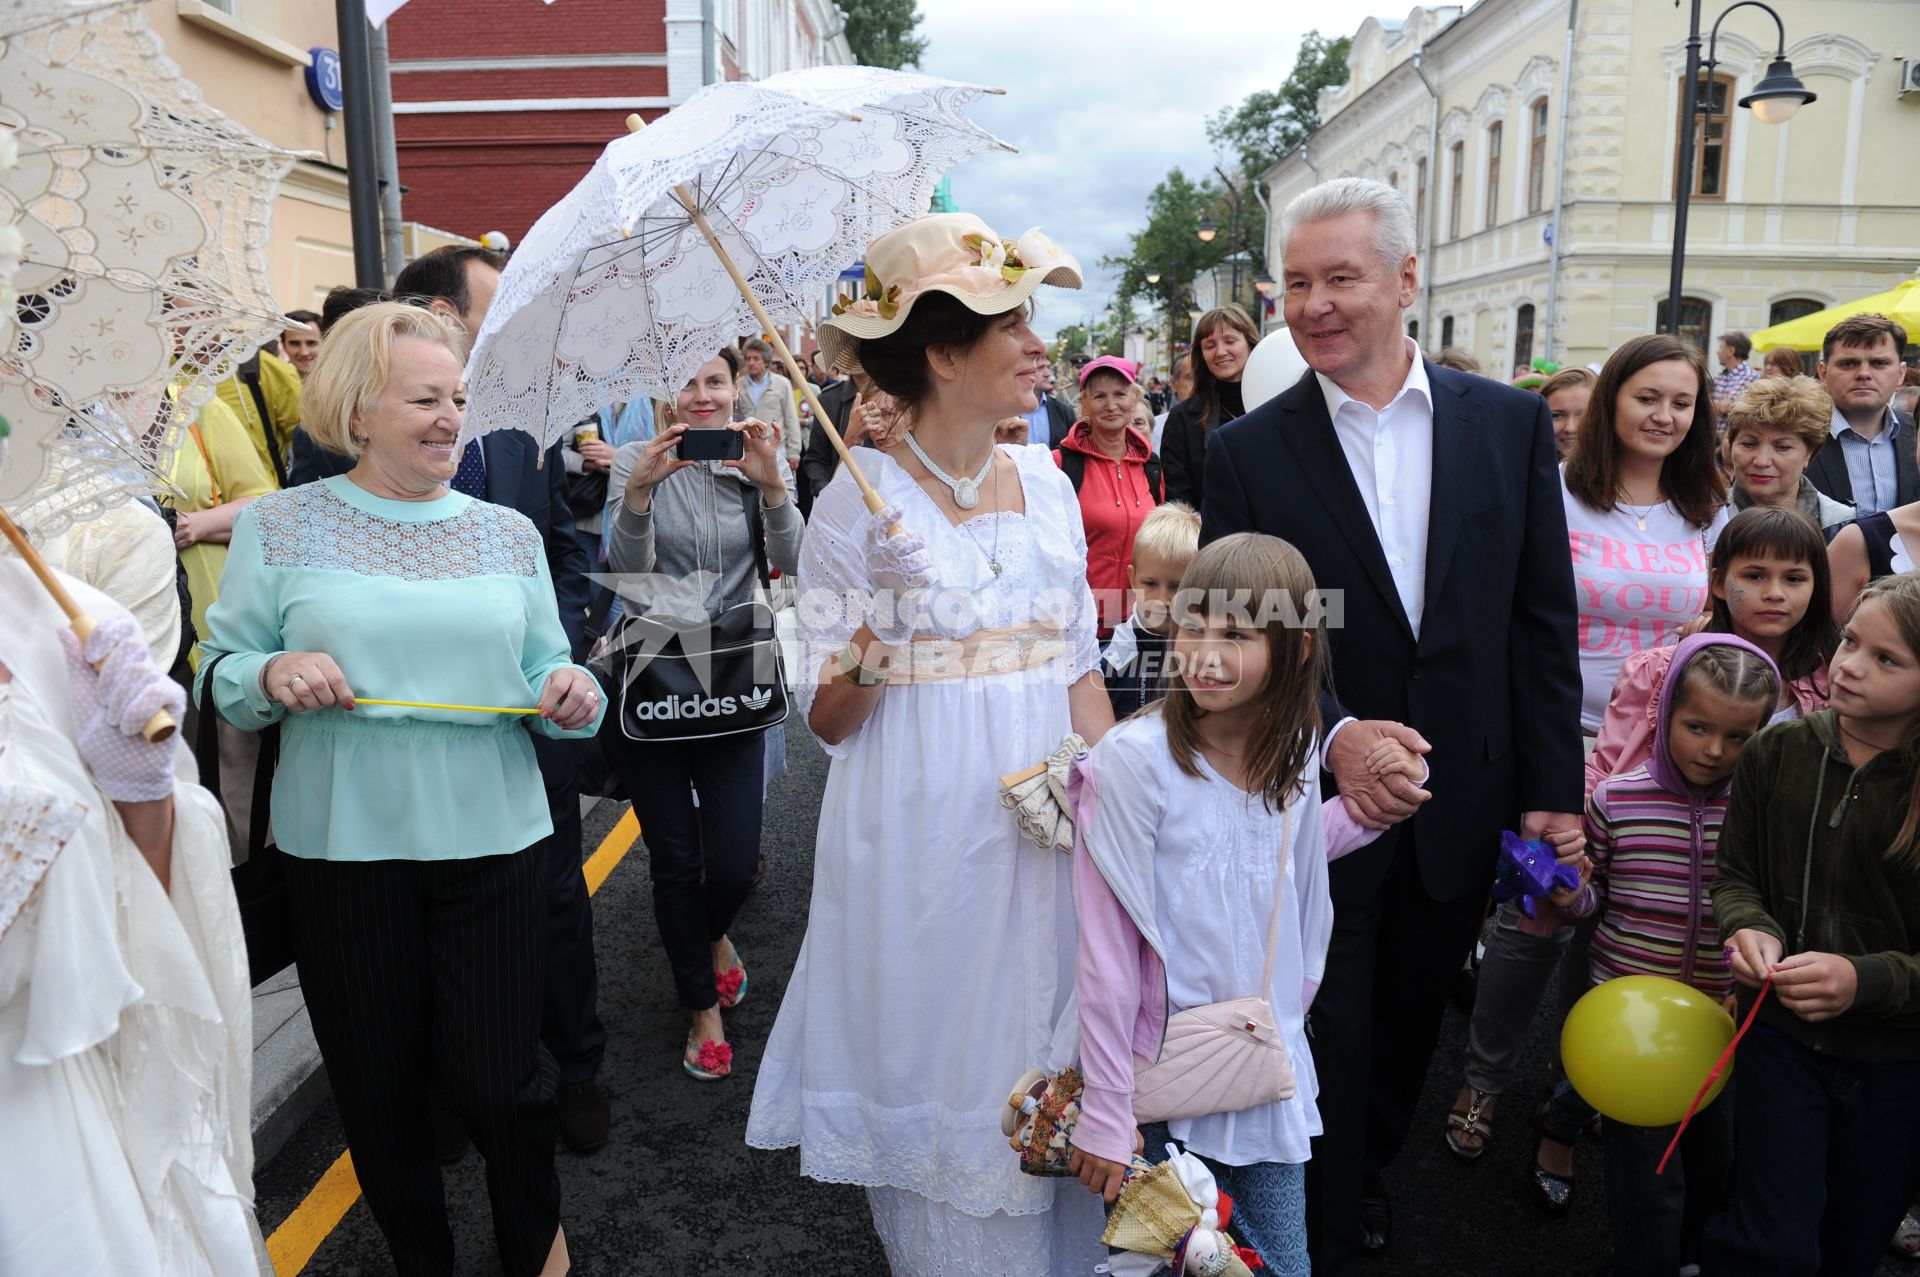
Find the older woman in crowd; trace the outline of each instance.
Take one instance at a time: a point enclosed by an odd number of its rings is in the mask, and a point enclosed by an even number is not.
[[[1733,484],[1729,503],[1735,513],[1755,505],[1799,510],[1830,540],[1856,516],[1854,507],[1819,492],[1805,473],[1813,457],[1828,442],[1833,409],[1831,398],[1821,383],[1808,376],[1758,378],[1735,400],[1729,413],[1723,445]]]
[[[1165,495],[1159,465],[1153,458],[1149,436],[1134,427],[1134,411],[1144,406],[1133,363],[1116,357],[1104,356],[1087,363],[1079,373],[1081,416],[1052,455],[1075,487],[1087,543],[1088,579],[1099,609],[1098,636],[1104,640],[1127,614],[1128,571],[1138,527]]]
[[[250,1127],[251,997],[220,812],[209,794],[183,777],[191,767],[177,741],[146,742],[140,728],[157,708],[181,716],[186,697],[150,656],[133,618],[103,595],[70,577],[63,584],[98,624],[83,646],[23,562],[0,554],[0,802],[0,1145],[0,1272],[11,1274],[221,1274],[257,1272]]]
[[[1190,361],[1193,393],[1172,407],[1162,432],[1159,450],[1165,470],[1165,500],[1183,501],[1197,509],[1202,508],[1206,443],[1211,431],[1245,413],[1240,383],[1249,358],[1261,336],[1251,317],[1236,303],[1206,311],[1194,325],[1192,347],[1197,357]]]
[[[222,715],[245,729],[285,723],[272,800],[302,987],[362,1188],[402,1273],[452,1273],[455,1261],[429,1121],[428,1080],[435,1079],[485,1157],[500,1265],[509,1277],[566,1271],[555,1157],[554,1069],[539,1045],[545,906],[540,866],[525,850],[551,833],[550,813],[528,735],[589,736],[601,719],[601,692],[587,671],[571,664],[540,537],[524,516],[450,491],[464,406],[461,331],[429,311],[383,302],[355,311],[333,328],[303,388],[304,426],[322,447],[355,459],[349,473],[261,498],[235,522],[221,602],[212,609],[201,672]],[[427,708],[361,704],[356,691],[429,704]]]
[[[769,566],[788,576],[797,571],[803,520],[788,490],[778,429],[764,420],[728,421],[741,357],[727,346],[703,364],[674,397],[669,423],[652,441],[621,446],[612,462],[611,487],[620,495],[606,520],[607,562],[614,573],[647,579],[623,586],[626,610],[644,620],[664,599],[665,581],[705,588],[696,600],[668,585],[680,609],[712,619],[751,601]],[[633,741],[612,722],[601,738],[630,796],[649,852],[656,920],[681,1007],[692,1017],[682,1065],[695,1080],[714,1081],[730,1074],[732,1056],[720,1014],[745,998],[748,974],[727,932],[753,884],[760,853],[767,732],[762,730],[658,742]],[[739,460],[698,461],[679,459],[679,447],[691,431],[731,431],[743,436]]]

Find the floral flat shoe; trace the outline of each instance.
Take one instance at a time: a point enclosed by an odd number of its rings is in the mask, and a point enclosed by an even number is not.
[[[731,1074],[733,1055],[731,1044],[707,1039],[699,1041],[697,1045],[690,1033],[683,1059],[684,1070],[695,1080],[706,1082],[716,1082],[724,1079]]]

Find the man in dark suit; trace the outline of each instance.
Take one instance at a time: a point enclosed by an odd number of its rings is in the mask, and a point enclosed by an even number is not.
[[[606,1032],[599,1018],[590,902],[582,869],[582,832],[578,790],[578,745],[549,739],[531,737],[546,785],[554,833],[537,848],[547,867],[548,929],[542,1043],[557,1062],[561,1137],[575,1152],[590,1152],[605,1144],[609,1126],[609,1099],[593,1080],[605,1048]],[[560,444],[550,448],[543,463],[536,440],[521,430],[500,430],[469,444],[459,463],[453,487],[527,515],[543,535],[562,623],[578,650],[590,600],[589,561],[576,536],[567,495],[567,476]],[[414,300],[459,321],[470,334],[479,333],[505,261],[490,249],[451,247],[416,258],[396,278],[394,292],[400,300]]]
[[[1312,370],[1285,393],[1212,434],[1206,448],[1203,541],[1250,529],[1287,539],[1306,556],[1320,589],[1339,592],[1344,614],[1330,639],[1336,697],[1359,718],[1408,724],[1430,745],[1431,797],[1400,827],[1331,866],[1335,926],[1311,1021],[1323,1129],[1308,1167],[1308,1223],[1315,1273],[1338,1277],[1387,1242],[1391,1216],[1380,1174],[1404,1140],[1432,1053],[1449,988],[1479,929],[1504,827],[1551,841],[1563,859],[1581,860],[1582,762],[1575,598],[1550,417],[1539,397],[1425,362],[1401,324],[1419,289],[1411,209],[1390,186],[1344,178],[1309,190],[1288,207],[1283,227],[1286,322]],[[1344,723],[1327,746],[1328,765],[1349,805],[1375,825],[1412,805],[1371,785],[1362,759],[1376,722]]]
[[[796,499],[803,517],[810,515],[813,502],[831,479],[838,465],[838,455],[831,445],[826,431],[815,429],[810,432],[797,466],[796,483]],[[869,383],[864,373],[857,372],[842,377],[817,393],[820,404],[832,426],[845,437],[856,399]]]
[[[1901,325],[1881,314],[1860,314],[1845,319],[1826,333],[1818,372],[1833,401],[1832,441],[1815,453],[1806,472],[1816,488],[1833,499],[1854,505],[1861,517],[1920,500],[1920,466],[1916,465],[1915,421],[1890,407],[1894,391],[1900,387],[1905,370],[1902,360],[1907,334]]]

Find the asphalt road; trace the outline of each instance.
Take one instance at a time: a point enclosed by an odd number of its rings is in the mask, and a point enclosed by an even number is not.
[[[742,1143],[754,1074],[803,933],[810,887],[814,828],[827,760],[803,730],[789,734],[789,772],[772,787],[763,837],[770,870],[733,932],[751,973],[750,997],[727,1021],[737,1060],[734,1078],[717,1085],[694,1084],[679,1069],[686,1020],[676,1007],[653,923],[644,847],[636,846],[595,896],[601,1012],[611,1036],[600,1079],[613,1095],[612,1139],[603,1151],[586,1159],[562,1153],[563,1217],[576,1272],[584,1277],[669,1274],[804,1274],[808,1277],[868,1277],[887,1271],[860,1190],[801,1179],[796,1154],[751,1151]],[[1457,1089],[1465,1021],[1449,1013],[1414,1135],[1387,1177],[1397,1213],[1392,1248],[1367,1266],[1383,1277],[1526,1277],[1604,1273],[1609,1252],[1597,1139],[1584,1140],[1576,1155],[1579,1187],[1572,1215],[1553,1221],[1529,1212],[1518,1194],[1532,1148],[1524,1119],[1546,1095],[1545,1027],[1538,1026],[1517,1086],[1503,1101],[1490,1151],[1478,1164],[1458,1164],[1441,1145],[1442,1118]],[[345,1145],[331,1104],[319,1110],[256,1179],[261,1226],[270,1233],[295,1209]],[[496,1274],[480,1159],[471,1153],[444,1176],[461,1273]],[[362,1200],[320,1246],[303,1272],[330,1277],[391,1272],[385,1246]],[[589,817],[586,846],[595,848],[621,812],[606,802]],[[1888,1259],[1879,1277],[1920,1277],[1920,1264]]]

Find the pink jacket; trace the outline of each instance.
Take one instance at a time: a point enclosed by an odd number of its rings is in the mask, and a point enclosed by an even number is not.
[[[1082,847],[1073,857],[1073,892],[1079,927],[1078,958],[1080,972],[1099,972],[1099,980],[1078,980],[1082,1072],[1089,1080],[1083,1093],[1081,1114],[1071,1139],[1075,1147],[1111,1161],[1126,1163],[1133,1153],[1135,1126],[1130,1102],[1134,1057],[1157,1058],[1168,1018],[1166,973],[1159,957],[1143,937],[1089,855]],[[1324,801],[1320,814],[1330,863],[1380,836],[1354,820],[1339,797]],[[1310,1005],[1318,984],[1311,982],[1302,990],[1302,1007]],[[1108,1085],[1095,1086],[1093,1078],[1104,1079]]]
[[[1585,771],[1585,793],[1590,801],[1599,782],[1637,767],[1651,758],[1656,730],[1661,718],[1660,692],[1677,646],[1666,645],[1638,652],[1626,658],[1610,696],[1592,755],[1588,758]],[[1803,716],[1828,706],[1829,688],[1825,669],[1787,685]]]

